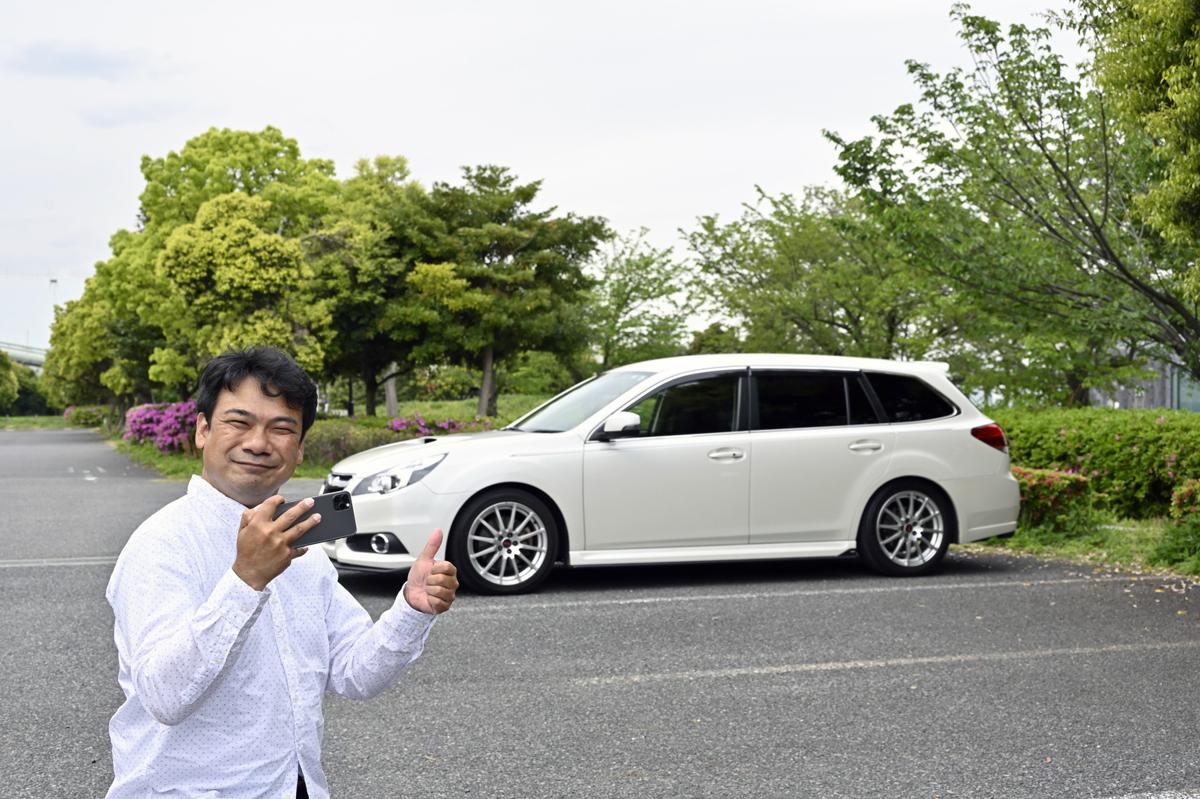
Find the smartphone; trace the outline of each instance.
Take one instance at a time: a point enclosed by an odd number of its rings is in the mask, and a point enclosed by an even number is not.
[[[354,535],[357,531],[356,523],[350,494],[346,490],[315,496],[312,508],[298,519],[297,523],[306,519],[314,513],[319,513],[322,517],[319,523],[291,544],[292,548],[297,548]],[[282,504],[273,514],[274,520],[302,500]]]

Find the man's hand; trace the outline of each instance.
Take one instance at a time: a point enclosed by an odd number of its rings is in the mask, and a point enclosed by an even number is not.
[[[232,568],[235,574],[255,590],[262,591],[268,583],[284,571],[294,559],[306,553],[307,547],[292,550],[290,544],[320,523],[320,514],[315,514],[297,525],[296,520],[311,509],[313,502],[311,498],[303,500],[273,521],[273,513],[285,500],[276,494],[259,505],[243,513],[237,540],[237,554]]]
[[[408,580],[404,588],[405,599],[412,608],[425,613],[440,614],[449,609],[455,598],[458,585],[456,566],[447,561],[433,559],[441,545],[443,536],[442,530],[437,529],[431,536],[426,545],[409,571]]]

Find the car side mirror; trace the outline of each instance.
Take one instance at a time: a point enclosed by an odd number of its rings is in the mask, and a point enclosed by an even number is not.
[[[594,439],[602,441],[608,441],[618,438],[639,436],[641,430],[640,416],[636,413],[623,411],[614,414],[606,419]]]

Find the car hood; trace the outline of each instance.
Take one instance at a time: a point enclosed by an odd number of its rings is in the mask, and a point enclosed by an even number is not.
[[[541,438],[540,434],[535,434],[514,430],[499,430],[476,433],[461,433],[440,437],[428,437],[411,439],[370,449],[345,458],[334,465],[332,472],[358,476],[375,473],[410,461],[453,452],[477,450],[482,447],[502,446],[506,448],[520,441]]]

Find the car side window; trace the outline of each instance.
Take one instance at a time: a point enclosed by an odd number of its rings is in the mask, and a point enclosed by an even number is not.
[[[855,425],[874,421],[869,403],[855,375],[838,372],[796,371],[755,371],[753,376],[757,397],[757,420],[753,428],[758,430],[844,426],[849,418]]]
[[[884,410],[891,422],[910,422],[941,418],[953,415],[958,409],[930,386],[919,379],[911,376],[882,373],[867,373],[868,379]]]
[[[737,430],[739,383],[739,374],[722,374],[674,384],[644,398],[626,409],[638,414],[641,420],[641,436],[664,436],[727,432]]]

